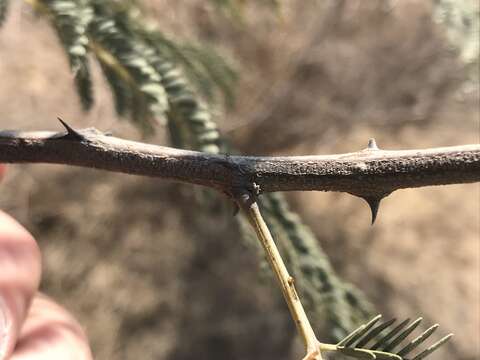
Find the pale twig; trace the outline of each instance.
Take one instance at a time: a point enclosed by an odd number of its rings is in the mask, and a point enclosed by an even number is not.
[[[253,194],[241,191],[236,196],[237,203],[247,218],[254,229],[259,240],[265,252],[266,257],[275,275],[298,331],[304,343],[307,354],[304,360],[322,360],[318,341],[295,288],[294,279],[290,276],[267,225],[262,216]]]

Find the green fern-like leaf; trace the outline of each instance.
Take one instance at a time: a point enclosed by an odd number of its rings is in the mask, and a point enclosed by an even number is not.
[[[192,45],[181,45],[169,39],[159,31],[146,26],[136,1],[94,0],[38,0],[33,3],[36,8],[48,16],[57,31],[62,44],[68,55],[71,67],[75,76],[75,84],[85,109],[90,108],[93,102],[92,87],[87,55],[90,50],[99,62],[106,79],[112,90],[116,110],[119,115],[126,116],[146,134],[153,132],[155,123],[164,123],[167,117],[172,120],[169,126],[172,131],[176,119],[185,118],[191,119],[189,123],[199,137],[198,141],[188,141],[195,147],[213,151],[213,144],[218,138],[218,132],[212,130],[212,124],[207,125],[203,132],[199,131],[200,123],[205,123],[208,112],[188,83],[190,79],[210,100],[218,88],[232,104],[233,94],[234,73],[226,63],[210,49],[203,52]],[[166,64],[172,65],[176,69],[170,69],[163,74]],[[184,71],[176,75],[181,66]],[[167,83],[169,87],[169,92],[164,88]],[[161,79],[164,74],[168,79]],[[175,108],[170,111],[170,105]]]
[[[232,69],[212,48],[206,46],[202,47],[189,45],[185,45],[183,49],[186,58],[191,58],[195,59],[202,72],[210,81],[212,83],[219,87],[223,94],[227,105],[229,106],[233,106],[234,100],[234,95],[233,90],[238,78],[237,74]]]
[[[129,108],[129,104],[131,103],[131,98],[132,96],[130,87],[126,83],[116,71],[111,67],[100,61],[100,65],[103,73],[111,89],[113,96],[115,110],[117,114],[121,116],[125,115]]]
[[[152,122],[149,113],[157,120],[168,116],[170,129],[177,122],[179,117],[192,120],[187,122],[198,136],[195,142],[189,141],[195,148],[218,152],[218,148],[213,145],[218,138],[218,133],[210,123],[200,135],[200,123],[208,122],[209,114],[190,86],[188,81],[175,63],[181,63],[187,75],[189,73],[203,84],[204,89],[218,87],[224,92],[229,91],[232,98],[232,91],[227,87],[232,83],[233,73],[226,65],[217,60],[218,69],[230,78],[220,85],[221,76],[217,71],[216,78],[212,78],[213,70],[205,70],[209,59],[198,60],[196,54],[185,52],[182,47],[167,38],[158,31],[147,28],[138,17],[136,8],[129,6],[106,6],[104,2],[96,2],[94,7],[96,16],[89,31],[91,37],[113,61],[107,61],[96,51],[97,57],[102,64],[102,69],[113,90],[117,110],[123,114],[127,108],[133,121],[150,132]],[[216,58],[211,56],[211,60]]]
[[[214,93],[213,88],[217,85],[213,83],[209,76],[205,74],[199,66],[195,58],[187,55],[183,49],[183,47],[175,42],[165,37],[164,35],[157,31],[144,31],[142,34],[144,38],[149,44],[157,49],[163,56],[166,59],[181,66],[184,70],[186,75],[192,83],[200,92],[203,95],[210,100],[214,100]]]
[[[370,321],[356,329],[342,340],[336,346],[336,350],[344,355],[355,358],[360,359],[397,360],[420,360],[427,357],[450,339],[454,334],[447,335],[422,351],[417,351],[417,355],[410,355],[436,331],[439,325],[433,325],[408,343],[400,345],[418,326],[423,318],[419,318],[412,322],[408,319],[393,327],[395,319],[380,323],[381,315],[379,315]]]
[[[87,30],[90,23],[93,19],[93,10],[88,0],[45,0],[39,4],[50,15],[49,17],[56,30],[61,42],[67,53],[72,71],[74,75],[75,84],[83,106],[85,109],[89,109],[93,103],[92,85],[88,62],[88,46],[89,40],[87,34]]]
[[[116,107],[120,114],[129,109],[132,120],[146,133],[153,131],[153,124],[165,118],[165,114],[168,109],[168,101],[166,93],[161,83],[161,77],[151,63],[154,52],[145,44],[129,29],[128,25],[124,20],[125,14],[116,12],[114,7],[110,9],[105,2],[95,2],[95,18],[89,29],[89,34],[94,41],[97,59],[102,63],[102,68],[106,77],[114,91]]]
[[[9,2],[9,0],[0,0],[0,26],[3,24],[6,18],[8,10]]]
[[[181,67],[185,75],[188,79],[191,85],[210,101],[216,100],[216,89],[222,94],[227,105],[232,105],[234,98],[233,90],[236,83],[237,77],[236,73],[228,63],[212,48],[204,44],[200,46],[189,43],[182,44],[172,40],[156,29],[152,23],[147,25],[139,18],[141,13],[138,11],[131,11],[129,19],[129,27],[139,34],[144,42],[156,50],[157,54],[161,54],[162,59],[168,61]]]
[[[191,147],[200,151],[214,153],[220,153],[220,148],[219,143],[220,135],[216,126],[207,107],[194,93],[189,86],[181,71],[172,64],[159,58],[156,67],[162,75],[162,81],[169,96],[169,100],[172,111],[170,113],[171,120],[187,127],[188,141]]]

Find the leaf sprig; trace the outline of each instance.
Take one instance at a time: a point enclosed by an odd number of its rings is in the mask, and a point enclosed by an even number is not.
[[[420,360],[424,359],[448,341],[454,334],[449,334],[443,337],[439,340],[423,350],[418,351],[420,346],[437,330],[438,324],[433,325],[410,341],[405,344],[401,344],[419,325],[423,320],[421,317],[411,322],[409,318],[395,326],[396,319],[380,322],[382,316],[378,315],[367,323],[362,325],[348,335],[333,347],[326,350],[335,350],[347,356],[359,359],[400,360]],[[411,355],[414,351],[417,355]]]
[[[116,110],[118,114],[125,117],[142,130],[144,134],[153,133],[156,124],[168,124],[170,128],[175,125],[175,118],[182,116],[193,121],[197,125],[192,125],[201,139],[199,143],[192,140],[189,146],[204,151],[219,151],[212,145],[219,140],[205,105],[199,99],[199,95],[203,95],[209,100],[214,100],[217,93],[223,94],[227,104],[232,104],[236,73],[211,47],[180,43],[173,40],[146,21],[136,1],[96,0],[25,0],[41,14],[45,15],[57,32],[60,42],[66,53],[73,73],[76,87],[83,107],[88,110],[94,104],[94,99],[89,64],[89,54],[93,55],[99,63],[103,73],[112,90]],[[6,15],[8,0],[0,0],[0,26]]]

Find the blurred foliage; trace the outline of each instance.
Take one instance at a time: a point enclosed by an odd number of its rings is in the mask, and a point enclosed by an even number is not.
[[[44,9],[48,9],[51,15],[52,19],[56,19],[52,23],[67,54],[72,71],[75,77],[75,84],[83,106],[87,109],[91,107],[93,102],[92,85],[88,62],[88,46],[89,40],[87,36],[87,30],[94,17],[93,10],[87,0],[81,0],[74,2],[46,0]]]
[[[8,9],[8,0],[0,0],[0,24],[1,26],[6,17]]]
[[[146,21],[137,2],[108,0],[27,0],[36,10],[47,16],[56,31],[68,57],[82,105],[87,110],[91,108],[94,100],[89,68],[88,54],[92,54],[99,63],[106,79],[111,87],[117,113],[131,120],[145,135],[153,132],[156,124],[166,124],[167,119],[182,117],[192,119],[193,123],[207,120],[201,104],[193,104],[197,93],[213,102],[221,92],[228,105],[233,104],[233,89],[237,76],[225,60],[210,47],[203,46],[199,47],[189,43],[181,44],[162,33],[152,24]],[[0,4],[0,20],[5,17],[7,2],[3,0]],[[210,139],[199,141],[208,148],[208,142],[216,141],[216,135],[202,135]]]
[[[447,35],[453,46],[458,49],[461,59],[468,65],[470,74],[470,80],[477,83],[478,88],[480,49],[480,3],[475,1],[434,0],[435,7],[434,16],[436,21],[444,25],[446,29]]]

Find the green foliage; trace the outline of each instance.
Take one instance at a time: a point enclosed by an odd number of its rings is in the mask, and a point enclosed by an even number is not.
[[[88,0],[67,1],[61,0],[45,0],[44,4],[48,11],[52,23],[67,54],[72,71],[74,75],[75,84],[84,108],[88,109],[93,105],[92,85],[88,63],[88,43],[87,30],[93,18],[93,11]]]
[[[0,26],[2,25],[7,15],[9,0],[0,0]]]
[[[183,145],[200,151],[212,153],[220,153],[220,147],[219,140],[220,136],[216,124],[212,119],[211,114],[205,104],[194,94],[178,69],[174,67],[171,63],[163,61],[157,64],[157,69],[162,73],[162,83],[169,94],[169,98],[171,109],[169,116],[172,121],[172,125],[177,126],[177,134],[183,131]]]
[[[165,90],[160,82],[161,76],[152,64],[151,60],[153,51],[141,41],[131,31],[125,19],[123,12],[105,6],[105,2],[96,1],[93,6],[95,17],[89,29],[90,40],[96,56],[101,64],[115,96],[116,109],[121,114],[128,110],[131,119],[145,132],[153,131],[153,123],[163,120],[168,109],[168,100]]]
[[[210,114],[197,95],[204,95],[208,100],[215,101],[217,93],[222,93],[227,104],[233,104],[233,89],[236,79],[236,75],[223,59],[210,48],[178,43],[172,40],[152,26],[147,25],[136,2],[132,1],[100,0],[37,0],[32,2],[39,12],[46,15],[56,30],[62,45],[68,57],[75,80],[77,90],[84,108],[89,110],[94,100],[87,55],[92,54],[99,63],[105,77],[112,90],[116,111],[120,115],[128,118],[146,134],[153,132],[156,124],[167,124],[171,130],[183,119],[197,136],[189,140],[190,146],[205,151],[219,152],[214,146],[218,136],[215,125],[210,122]],[[7,1],[0,0],[0,20],[5,14]],[[201,130],[199,123],[205,124],[205,131]]]
[[[167,38],[164,34],[156,30],[154,26],[145,26],[141,19],[139,18],[141,13],[137,11],[130,11],[130,25],[148,45],[155,49],[158,55],[164,60],[180,66],[185,74],[197,91],[211,101],[215,101],[217,98],[215,90],[218,89],[223,96],[227,105],[232,105],[234,100],[233,89],[237,80],[237,75],[221,56],[218,55],[215,50],[206,45],[201,46],[197,46],[190,43],[180,44]]]
[[[453,45],[459,49],[461,58],[467,63],[478,62],[480,47],[478,36],[480,31],[480,4],[476,1],[434,0],[434,19],[438,22],[444,25],[449,39]]]
[[[420,360],[425,358],[431,354],[450,339],[454,335],[448,334],[422,351],[417,350],[437,329],[439,325],[433,325],[412,340],[406,344],[399,346],[418,326],[421,322],[423,318],[419,318],[410,323],[409,318],[394,327],[395,319],[383,322],[379,324],[378,323],[382,316],[378,315],[367,323],[362,325],[355,330],[339,342],[336,346],[338,351],[347,356],[360,359],[397,360]],[[415,356],[406,358],[414,351],[418,352]]]
[[[459,53],[460,59],[465,63],[468,77],[473,89],[479,89],[480,45],[479,37],[480,29],[480,5],[478,1],[434,0],[434,20],[444,26],[448,40],[456,48]]]
[[[198,47],[191,44],[187,44],[177,49],[177,58],[182,61],[187,72],[194,81],[199,84],[199,89],[208,99],[213,101],[216,99],[212,89],[211,83],[214,83],[220,90],[224,97],[227,106],[232,106],[234,101],[234,95],[233,90],[237,79],[237,75],[214,50],[208,46],[202,47]],[[173,60],[176,57],[172,56]]]

